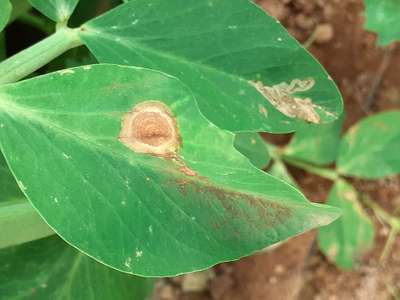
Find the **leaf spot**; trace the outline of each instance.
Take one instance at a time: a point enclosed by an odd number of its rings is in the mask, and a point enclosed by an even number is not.
[[[197,173],[185,165],[183,165],[182,167],[181,165],[180,171],[184,174],[188,176],[197,176]]]
[[[315,84],[315,80],[311,78],[302,80],[298,79],[292,80],[290,84],[284,82],[271,87],[263,85],[261,81],[251,82],[260,93],[276,108],[285,115],[291,118],[299,118],[311,123],[320,123],[320,117],[316,110],[322,108],[314,104],[310,98],[300,98],[295,96],[296,93],[308,91],[313,88]]]
[[[137,250],[136,250],[135,254],[136,258],[139,258],[143,256],[143,251]]]
[[[267,110],[263,105],[259,104],[259,113],[265,116],[266,117],[268,117],[268,112]]]
[[[130,269],[131,268],[132,258],[131,257],[127,257],[124,263],[125,267],[129,268]]]
[[[61,76],[69,74],[73,74],[76,72],[71,69],[64,69],[66,70],[61,70],[58,72]]]
[[[126,114],[123,119],[121,132],[119,139],[123,144],[127,146],[135,152],[170,158],[175,156],[180,143],[180,138],[176,121],[168,107],[163,103],[159,101],[145,101],[133,107],[132,111]]]
[[[71,158],[72,157],[67,154],[63,152],[62,155],[64,158],[68,160],[71,159]]]

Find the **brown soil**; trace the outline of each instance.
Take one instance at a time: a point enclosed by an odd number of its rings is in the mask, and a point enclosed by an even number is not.
[[[349,300],[354,299],[371,300],[400,299],[400,237],[398,237],[386,263],[382,264],[379,260],[388,235],[388,228],[375,217],[377,235],[374,249],[365,255],[356,270],[349,272],[339,270],[319,252],[315,242],[315,231],[292,239],[276,248],[241,260],[237,262],[222,264],[200,275],[188,275],[160,281],[153,299],[160,300],[293,300],[297,299],[334,300]],[[338,84],[345,98],[346,114],[345,128],[371,113],[400,107],[400,46],[383,49],[375,47],[375,35],[364,31],[363,26],[364,21],[362,0],[258,0],[261,6],[279,19],[300,42],[307,43],[313,40],[310,50],[325,67]],[[389,212],[394,212],[396,208],[400,208],[400,177],[373,182],[354,181],[355,185],[363,192],[368,194]],[[291,168],[293,175],[297,180],[306,196],[313,201],[325,200],[331,183],[320,178]],[[289,136],[283,136],[280,143],[287,141]]]

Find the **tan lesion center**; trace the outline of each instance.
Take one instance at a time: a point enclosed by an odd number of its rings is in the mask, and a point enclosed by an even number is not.
[[[133,107],[132,111],[128,112],[123,119],[122,128],[119,139],[124,144],[137,153],[145,153],[159,156],[170,157],[175,155],[179,146],[179,133],[176,121],[168,107],[160,101],[151,100],[140,103]]]

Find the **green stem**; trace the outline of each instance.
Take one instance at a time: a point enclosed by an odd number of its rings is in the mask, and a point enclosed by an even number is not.
[[[82,44],[78,35],[77,29],[62,28],[52,35],[38,43],[20,52],[4,61],[0,65],[0,84],[3,84],[15,82],[27,76],[45,65],[68,50]]]
[[[378,205],[366,195],[363,195],[362,198],[363,203],[373,210],[373,211],[377,216],[378,217],[397,231],[400,231],[400,218],[395,217],[386,212],[385,210]]]
[[[386,262],[387,258],[388,258],[391,251],[396,240],[397,235],[399,234],[399,230],[393,227],[392,227],[390,231],[389,236],[386,242],[380,258],[380,261],[382,264]]]
[[[26,13],[20,15],[19,20],[20,21],[37,29],[47,34],[52,34],[53,30],[49,23],[44,19],[35,15],[31,14],[30,12],[26,12]]]
[[[288,164],[304,170],[311,173],[315,174],[326,179],[334,181],[338,179],[339,175],[335,172],[335,170],[324,168],[319,167],[300,161],[297,160],[283,155],[282,158],[283,161]]]
[[[27,13],[31,8],[31,6],[29,2],[28,1],[12,0],[12,7],[13,7],[9,23],[11,23],[17,19],[23,14]]]
[[[363,195],[362,198],[363,203],[373,210],[377,217],[390,226],[391,228],[389,235],[381,255],[380,261],[384,264],[391,251],[395,242],[396,238],[400,233],[400,218],[395,217],[386,212],[383,208],[378,205],[366,195]]]
[[[9,201],[0,204],[0,226],[1,230],[0,241],[0,249],[3,248],[20,244],[53,235],[55,233],[43,220],[28,201],[24,200],[20,200],[16,201]]]
[[[266,142],[270,155],[273,160],[284,162],[288,164],[312,173],[329,180],[336,181],[339,177],[335,170],[328,169],[315,166],[289,157],[284,154],[284,148],[280,148],[270,143]]]

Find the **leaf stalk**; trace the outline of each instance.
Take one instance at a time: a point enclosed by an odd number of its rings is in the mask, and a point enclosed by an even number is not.
[[[36,44],[20,52],[0,63],[0,84],[12,83],[24,78],[25,77],[39,69],[48,63],[68,50],[78,46],[83,45],[78,34],[78,29],[62,28],[53,34]]]

